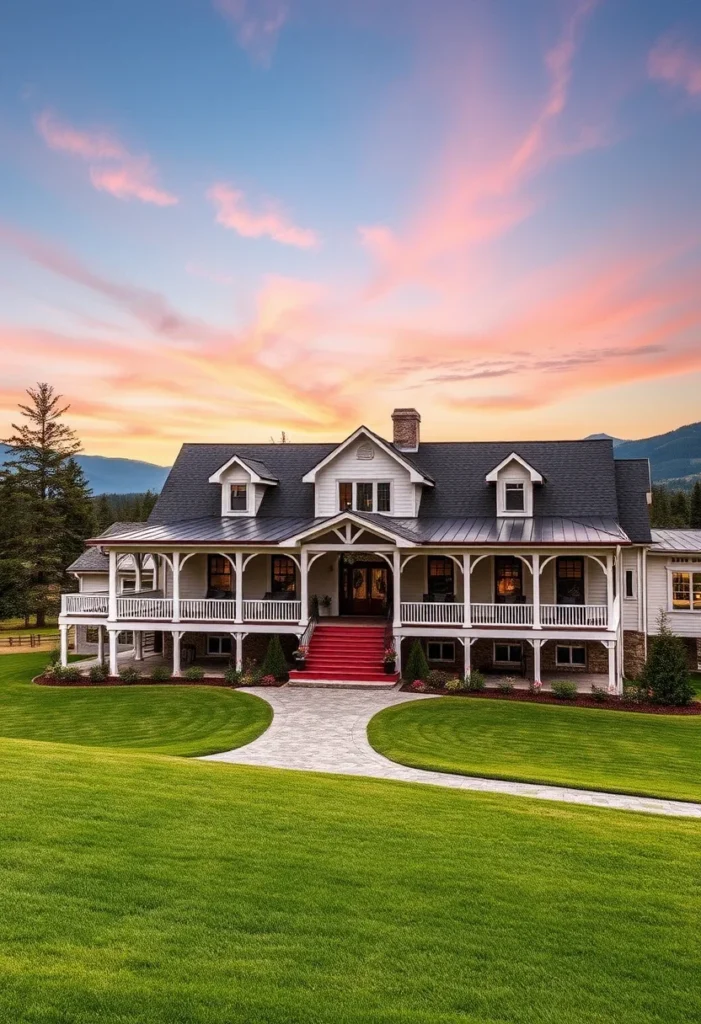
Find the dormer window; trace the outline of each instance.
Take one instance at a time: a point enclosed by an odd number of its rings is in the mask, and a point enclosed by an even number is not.
[[[338,510],[342,512],[346,511],[373,512],[390,513],[392,504],[391,497],[391,483],[387,481],[374,482],[366,481],[343,481],[338,483]]]
[[[521,512],[525,511],[525,486],[523,482],[505,482],[504,488],[505,490],[504,497],[505,511],[510,512]]]
[[[248,488],[247,484],[236,483],[230,485],[230,511],[235,512],[246,512],[248,508]]]

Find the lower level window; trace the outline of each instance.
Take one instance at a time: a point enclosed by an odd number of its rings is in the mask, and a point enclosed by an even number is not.
[[[556,650],[556,664],[560,666],[565,666],[569,665],[576,666],[586,666],[586,652],[584,647],[580,645],[557,645]]]
[[[521,644],[514,644],[494,643],[494,662],[500,664],[520,664],[522,660],[522,649]]]
[[[427,647],[427,657],[429,661],[440,662],[455,662],[455,644],[452,642],[435,642],[428,642]]]
[[[208,655],[227,655],[231,654],[232,648],[232,641],[230,636],[220,636],[214,635],[207,637],[207,651]]]
[[[85,640],[87,643],[94,644],[98,644],[98,635],[99,627],[87,627],[86,629]]]
[[[118,634],[117,641],[119,645],[132,645],[134,642],[134,633],[131,631],[123,631]]]

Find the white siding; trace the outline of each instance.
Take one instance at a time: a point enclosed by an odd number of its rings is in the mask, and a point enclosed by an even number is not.
[[[206,597],[207,588],[207,556],[203,554],[195,554],[187,560],[185,564],[181,566],[180,575],[180,599],[194,599]]]
[[[638,630],[640,626],[640,611],[638,598],[640,585],[639,575],[641,568],[639,564],[639,548],[623,549],[621,556],[622,565],[621,580],[621,610],[623,629],[628,630]],[[633,570],[633,584],[635,597],[632,599],[626,598],[626,570]]]
[[[701,555],[696,563],[671,563],[669,556],[648,554],[648,631],[652,636],[658,632],[658,621],[661,610],[667,612],[669,625],[673,632],[682,637],[701,637],[701,611],[670,611],[669,574],[673,571],[701,571]]]
[[[331,610],[330,614],[335,616],[339,614],[339,604],[338,600],[339,590],[338,568],[339,558],[337,554],[323,555],[313,563],[308,574],[308,592],[310,601],[315,594],[319,597],[326,595],[330,596],[332,600]]]
[[[373,459],[358,459],[358,450],[361,446],[366,447],[370,443],[366,437],[361,437],[333,460],[317,474],[315,488],[316,516],[330,516],[338,513],[338,483],[342,481],[367,481],[390,482],[392,486],[391,516],[411,517],[415,515],[416,501],[414,487],[410,480],[410,473],[377,445],[372,445],[375,454]]]
[[[88,594],[99,592],[107,592],[109,588],[109,573],[87,573],[78,575],[80,593]]]

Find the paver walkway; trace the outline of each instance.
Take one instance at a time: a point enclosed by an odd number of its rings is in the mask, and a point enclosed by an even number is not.
[[[367,724],[374,715],[385,707],[418,699],[435,699],[430,696],[403,693],[396,689],[389,691],[284,687],[265,691],[265,698],[274,709],[274,721],[265,733],[247,746],[203,758],[213,761],[360,776],[442,786],[456,789],[499,793],[613,809],[638,811],[662,815],[701,818],[701,804],[607,793],[547,785],[530,784],[448,774],[411,768],[393,762],[374,751],[367,739]]]

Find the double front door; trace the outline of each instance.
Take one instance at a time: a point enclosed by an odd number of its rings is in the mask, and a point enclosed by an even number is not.
[[[340,567],[340,585],[339,606],[341,615],[350,615],[385,616],[388,610],[391,574],[387,564],[379,561],[347,561],[342,556]]]

